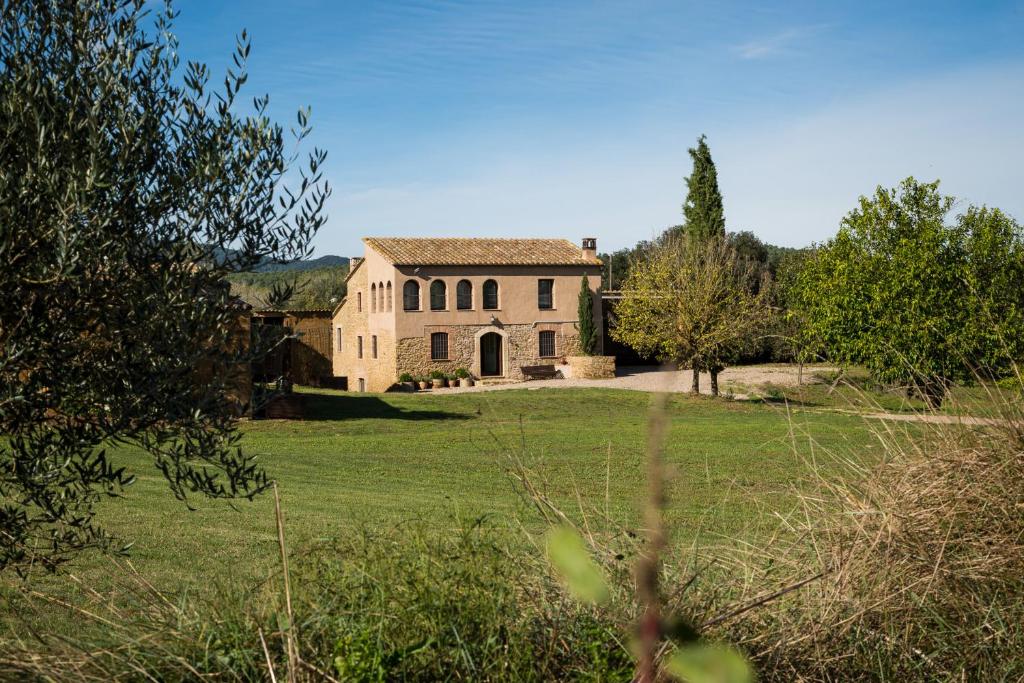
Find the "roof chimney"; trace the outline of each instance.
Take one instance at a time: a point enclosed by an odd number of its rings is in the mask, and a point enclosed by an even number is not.
[[[582,238],[582,255],[585,260],[592,260],[597,258],[596,238],[590,237]]]

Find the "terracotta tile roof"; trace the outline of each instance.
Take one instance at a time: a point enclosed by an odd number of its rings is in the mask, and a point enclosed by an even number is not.
[[[564,239],[488,238],[388,238],[366,237],[362,241],[396,265],[602,265],[600,258],[584,259],[580,247]]]

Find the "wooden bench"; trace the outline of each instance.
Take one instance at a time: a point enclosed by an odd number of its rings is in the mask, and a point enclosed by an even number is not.
[[[535,366],[522,366],[521,371],[526,379],[551,379],[556,378],[558,371],[554,365],[539,365]]]

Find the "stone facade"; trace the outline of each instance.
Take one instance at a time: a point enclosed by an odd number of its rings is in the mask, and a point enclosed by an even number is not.
[[[615,356],[571,356],[567,358],[572,378],[577,379],[605,379],[615,377]]]
[[[401,339],[397,343],[396,377],[406,372],[416,377],[428,376],[433,370],[452,375],[458,368],[466,368],[476,379],[481,377],[479,347],[481,336],[492,331],[502,337],[502,377],[511,380],[523,380],[521,366],[561,364],[563,358],[579,351],[578,334],[575,323],[542,323],[538,324],[482,325],[442,325],[426,326],[424,336]],[[437,332],[448,333],[449,360],[432,360],[430,356],[430,335]],[[539,353],[539,335],[541,331],[555,331],[555,356],[541,357]]]

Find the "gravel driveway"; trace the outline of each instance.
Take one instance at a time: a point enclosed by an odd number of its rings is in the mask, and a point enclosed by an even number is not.
[[[688,369],[679,371],[656,366],[617,367],[616,377],[609,379],[575,379],[568,376],[564,379],[536,380],[498,384],[477,385],[473,387],[444,389],[443,393],[468,393],[486,391],[515,389],[565,388],[584,387],[621,389],[652,392],[665,391],[677,393],[689,392],[691,385],[691,373]],[[720,391],[742,398],[754,388],[769,384],[780,386],[797,386],[798,366],[786,364],[771,364],[728,368],[719,374]],[[804,382],[816,381],[812,373],[834,371],[835,367],[820,365],[805,365],[804,370]],[[710,393],[710,376],[706,373],[701,373],[701,393]],[[560,366],[563,372],[569,373],[569,366]]]

